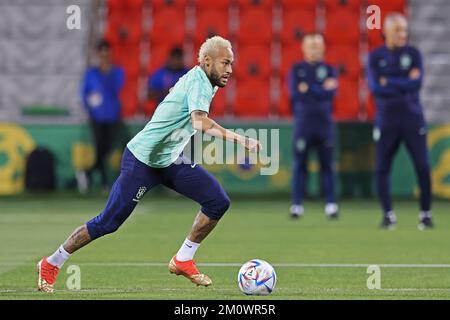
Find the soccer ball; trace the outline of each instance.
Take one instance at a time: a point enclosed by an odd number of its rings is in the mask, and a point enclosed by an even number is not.
[[[275,287],[276,283],[276,274],[274,268],[267,262],[263,260],[258,259],[254,259],[247,262],[243,264],[239,271],[238,278],[238,284],[240,289],[244,294],[249,295],[267,295],[271,293]]]

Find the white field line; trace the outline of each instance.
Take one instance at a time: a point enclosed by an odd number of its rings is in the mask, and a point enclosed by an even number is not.
[[[450,268],[450,264],[378,264],[374,263],[372,264],[354,264],[336,263],[330,264],[308,263],[273,263],[273,267],[300,268],[366,268],[372,265],[376,265],[382,268]],[[74,264],[82,266],[103,267],[166,267],[169,263],[161,262],[73,262],[75,263],[66,262],[66,265]],[[243,262],[241,263],[198,263],[197,266],[208,267],[238,267],[242,266]],[[31,262],[24,262],[10,261],[8,262],[0,262],[0,267],[22,266],[28,265]]]

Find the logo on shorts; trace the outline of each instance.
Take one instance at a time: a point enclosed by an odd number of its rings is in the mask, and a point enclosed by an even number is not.
[[[192,167],[190,168],[196,168],[194,167],[198,164],[195,163],[192,163],[190,166]]]
[[[133,201],[138,202],[139,202],[139,201],[145,193],[147,190],[148,189],[144,186],[143,186],[139,188],[137,193],[136,194],[135,198],[133,198]]]

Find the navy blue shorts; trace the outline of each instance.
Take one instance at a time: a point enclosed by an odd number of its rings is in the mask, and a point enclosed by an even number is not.
[[[116,231],[129,216],[145,193],[157,185],[161,184],[178,192],[197,202],[201,205],[201,211],[210,218],[215,220],[219,220],[230,206],[230,201],[228,196],[225,191],[213,175],[212,175],[199,165],[182,156],[176,162],[165,168],[153,168],[141,162],[126,148],[125,149],[122,160],[120,175],[113,185],[104,211],[87,223],[88,232],[93,240],[103,235]]]

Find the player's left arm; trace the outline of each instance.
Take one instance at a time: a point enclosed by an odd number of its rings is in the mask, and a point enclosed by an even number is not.
[[[231,142],[238,143],[242,145],[247,149],[253,152],[257,152],[262,150],[262,146],[259,141],[246,136],[239,135],[234,132],[224,128],[215,122],[213,119],[209,118],[208,113],[200,110],[196,110],[191,113],[191,119],[193,128],[200,131],[204,132],[209,135],[223,139]]]
[[[424,74],[422,58],[420,52],[416,51],[412,58],[413,59],[412,63],[412,67],[409,72],[408,77],[387,77],[387,83],[391,85],[396,87],[405,92],[415,92],[419,91],[422,85],[423,81],[423,74]]]
[[[338,84],[336,72],[333,68],[329,67],[328,70],[328,76],[322,84],[311,84],[310,87],[311,92],[318,98],[322,100],[329,100],[333,99],[336,94],[337,88],[338,88]]]

